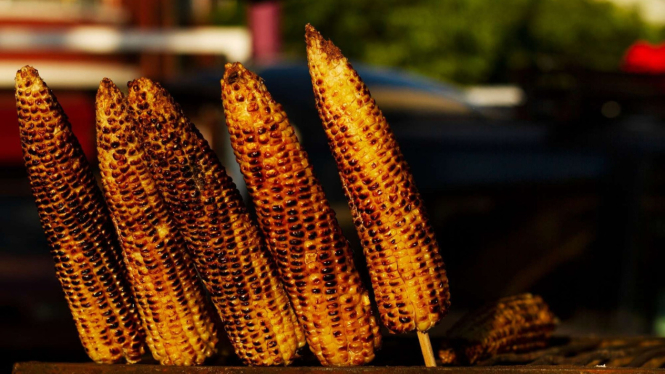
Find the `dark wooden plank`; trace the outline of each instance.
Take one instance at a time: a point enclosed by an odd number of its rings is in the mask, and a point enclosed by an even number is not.
[[[13,374],[260,374],[264,373],[281,374],[333,374],[337,373],[362,374],[415,374],[424,372],[431,373],[454,374],[569,374],[577,373],[582,374],[607,374],[616,373],[625,374],[644,373],[661,374],[665,373],[665,369],[627,368],[578,367],[564,366],[503,366],[481,367],[446,367],[426,368],[422,366],[399,367],[376,366],[369,366],[349,368],[315,367],[231,367],[217,366],[181,367],[150,365],[103,365],[91,363],[59,363],[21,362],[14,365]]]

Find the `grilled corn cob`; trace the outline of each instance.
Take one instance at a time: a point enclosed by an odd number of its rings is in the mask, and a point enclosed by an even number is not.
[[[214,324],[205,300],[205,293],[199,282],[194,266],[185,250],[185,245],[168,212],[165,204],[145,164],[145,155],[135,134],[134,124],[129,116],[124,96],[110,80],[106,79],[101,82],[96,101],[98,155],[106,199],[119,237],[130,281],[147,336],[147,343],[155,359],[165,365],[198,365],[215,353],[217,338]]]
[[[479,360],[493,355],[508,352],[521,352],[545,347],[549,338],[556,327],[557,319],[540,296],[534,296],[530,294],[522,294],[514,296],[503,298],[494,303],[489,304],[474,312],[464,317],[447,332],[447,338],[439,352],[439,356],[444,364],[474,364]]]
[[[167,92],[158,84],[143,78],[129,83],[130,92],[128,98],[141,137],[151,161],[150,169],[161,192],[170,207],[193,256],[198,270],[224,323],[225,328],[237,353],[248,365],[288,365],[296,356],[297,350],[304,345],[304,335],[298,324],[271,258],[244,206],[241,196],[208,144]]]
[[[144,351],[144,335],[130,290],[125,279],[126,270],[120,258],[120,252],[107,209],[88,163],[65,115],[55,97],[33,67],[26,66],[16,73],[16,101],[22,148],[29,179],[37,205],[41,222],[46,234],[55,263],[57,276],[63,288],[84,348],[91,359],[98,363],[137,362]]]
[[[402,333],[414,330],[425,332],[439,322],[449,308],[449,287],[444,265],[433,230],[430,225],[420,196],[391,129],[361,79],[338,48],[330,41],[325,40],[311,25],[307,25],[306,34],[308,61],[317,107],[333,153],[358,232],[362,242],[380,315],[385,326],[393,332]]]
[[[306,153],[300,145],[293,129],[280,105],[274,101],[260,78],[238,63],[226,65],[226,71],[222,82],[222,95],[227,122],[235,155],[255,205],[260,228],[276,261],[287,292],[306,335],[308,344],[323,365],[347,366],[369,363],[374,357],[374,348],[380,345],[378,326],[372,313],[370,299],[353,264],[353,254],[325,197],[324,191],[314,175]]]

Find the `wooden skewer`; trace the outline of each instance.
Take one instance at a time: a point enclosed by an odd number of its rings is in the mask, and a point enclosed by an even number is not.
[[[436,362],[433,350],[429,336],[427,332],[422,332],[418,331],[417,333],[421,349],[424,359],[426,367],[437,367]]]

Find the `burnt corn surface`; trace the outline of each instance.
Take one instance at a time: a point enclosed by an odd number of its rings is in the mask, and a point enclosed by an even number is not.
[[[462,318],[447,332],[443,347],[439,350],[439,356],[444,364],[474,364],[479,360],[497,354],[509,352],[523,352],[545,347],[557,323],[557,319],[540,296],[536,296],[529,294],[522,294],[514,296],[507,297],[486,305]]]
[[[135,134],[135,127],[129,115],[124,96],[110,80],[106,79],[101,82],[96,101],[97,129],[97,149],[105,196],[119,237],[130,282],[147,337],[146,341],[155,359],[165,365],[201,365],[207,357],[214,355],[217,338],[210,310],[206,306],[205,294],[191,259],[185,251],[185,244],[169,214],[166,205],[149,173],[144,160],[146,156]]]
[[[144,335],[129,287],[125,279],[126,272],[107,209],[88,163],[65,115],[57,100],[34,68],[27,66],[17,72],[15,92],[21,142],[26,168],[42,224],[55,262],[56,274],[62,286],[77,327],[84,349],[92,360],[99,363],[137,362],[144,351]]]
[[[129,83],[128,99],[146,151],[151,161],[151,173],[170,208],[194,258],[199,272],[224,323],[225,329],[237,353],[249,365],[289,365],[296,356],[297,350],[304,345],[304,337],[278,276],[277,269],[259,235],[258,228],[254,225],[245,209],[241,196],[208,144],[167,92],[158,83],[142,78]]]
[[[256,208],[259,224],[276,261],[287,292],[306,335],[308,344],[323,365],[347,366],[369,363],[374,357],[374,349],[380,345],[378,326],[372,312],[369,296],[353,263],[353,254],[308,160],[282,107],[274,101],[260,78],[239,64],[227,64],[222,86],[222,95],[227,123],[235,155]]]
[[[362,80],[341,52],[331,41],[325,40],[311,25],[307,25],[306,34],[308,61],[316,103],[345,191],[364,250],[380,315],[385,326],[393,332],[402,333],[415,330],[426,331],[439,322],[449,308],[449,288],[445,269],[434,232],[428,221],[424,206],[406,162],[403,157],[392,131]]]

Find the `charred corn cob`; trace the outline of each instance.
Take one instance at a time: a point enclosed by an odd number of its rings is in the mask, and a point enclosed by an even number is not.
[[[508,352],[522,352],[545,347],[549,338],[556,327],[557,319],[540,296],[534,296],[530,294],[522,294],[514,296],[503,298],[494,303],[489,304],[474,312],[464,317],[447,332],[447,338],[439,352],[439,356],[444,364],[474,364],[479,360],[496,354]]]
[[[308,61],[317,107],[333,153],[358,232],[362,242],[380,315],[385,326],[393,332],[400,333],[415,330],[425,332],[436,324],[447,312],[449,304],[449,290],[447,276],[437,242],[412,176],[389,126],[361,79],[338,48],[330,41],[325,40],[311,25],[307,25],[306,34]]]
[[[144,351],[144,335],[130,290],[125,280],[126,270],[120,258],[120,250],[113,232],[113,228],[107,209],[88,163],[65,115],[55,97],[33,67],[26,66],[17,72],[15,81],[17,109],[23,155],[32,189],[37,205],[41,222],[46,234],[55,263],[57,276],[63,288],[84,348],[91,359],[98,363],[137,362]]]
[[[295,357],[298,349],[304,346],[304,335],[298,324],[269,253],[244,207],[241,196],[208,144],[167,92],[158,84],[143,78],[130,82],[128,101],[151,163],[151,172],[163,196],[170,207],[188,245],[200,274],[224,323],[225,329],[237,353],[248,365],[288,365]]]
[[[135,134],[134,124],[129,116],[124,96],[110,80],[106,79],[101,82],[96,101],[97,129],[97,148],[105,195],[120,241],[130,281],[147,337],[146,341],[155,359],[165,365],[198,365],[215,353],[217,338],[214,324],[206,303],[204,291],[200,284],[193,264],[185,249],[185,245],[146,166],[144,152]]]
[[[300,145],[293,129],[280,105],[274,101],[260,78],[237,63],[227,65],[222,84],[222,95],[228,127],[234,152],[255,205],[260,228],[276,261],[287,292],[300,322],[305,330],[308,344],[323,365],[347,366],[365,364],[374,359],[374,348],[380,345],[378,326],[372,313],[370,299],[353,264],[353,254],[326,199],[324,192],[313,172],[306,153]]]

